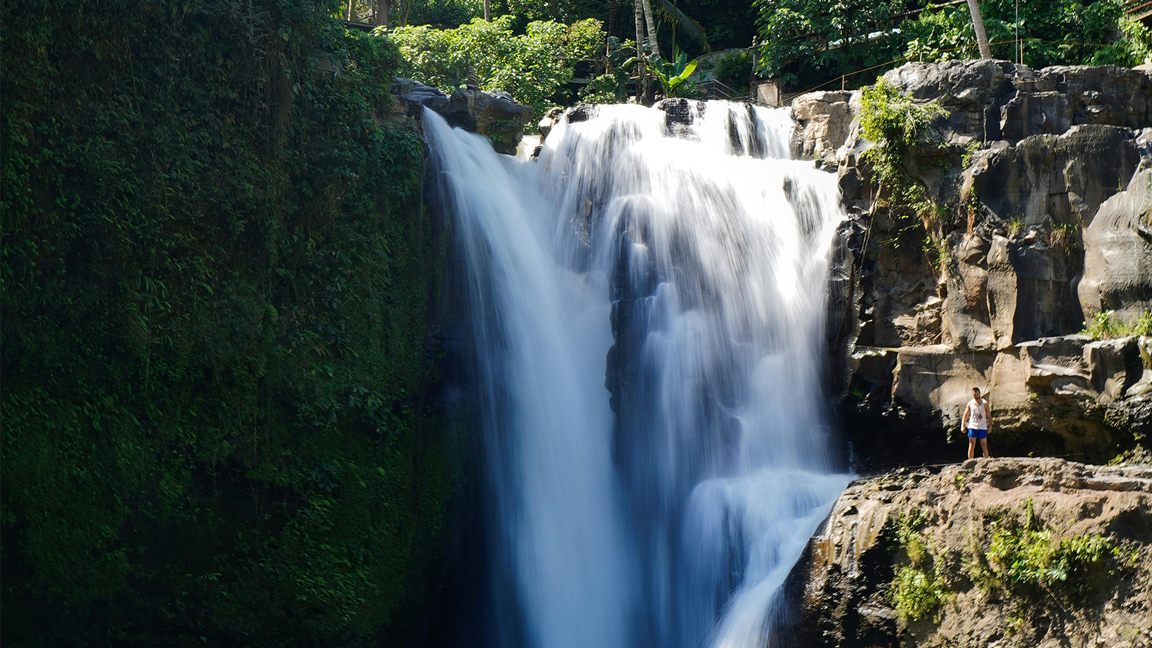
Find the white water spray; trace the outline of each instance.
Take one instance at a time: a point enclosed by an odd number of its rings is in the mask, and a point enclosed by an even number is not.
[[[786,158],[793,124],[787,113],[712,101],[670,126],[662,110],[631,106],[602,106],[586,121],[558,124],[535,163],[495,155],[484,138],[451,129],[436,114],[426,113],[425,129],[467,267],[492,501],[493,572],[514,585],[499,595],[520,627],[522,643],[533,648],[764,646],[771,634],[770,610],[776,591],[848,478],[833,470],[819,377],[830,244],[842,215],[833,177]]]

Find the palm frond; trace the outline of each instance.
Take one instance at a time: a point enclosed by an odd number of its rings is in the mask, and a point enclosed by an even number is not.
[[[678,26],[691,38],[701,44],[705,51],[711,51],[706,35],[706,30],[702,25],[681,11],[669,0],[655,0],[656,10],[665,21]]]

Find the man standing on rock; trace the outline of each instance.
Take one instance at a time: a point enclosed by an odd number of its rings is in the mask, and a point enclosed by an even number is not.
[[[973,399],[968,402],[963,415],[962,428],[966,429],[969,441],[968,459],[973,459],[977,440],[979,440],[982,448],[984,458],[990,458],[987,440],[991,420],[990,406],[987,400],[982,398],[980,388],[973,387]]]

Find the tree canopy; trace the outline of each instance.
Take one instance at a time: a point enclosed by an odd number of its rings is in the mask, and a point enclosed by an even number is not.
[[[792,93],[849,75],[846,85],[853,87],[869,84],[881,73],[908,60],[935,61],[979,56],[969,11],[965,3],[930,3],[924,0],[756,0],[760,30],[760,74],[781,80]],[[1120,0],[1020,0],[1018,20],[1015,0],[984,0],[981,5],[993,57],[1016,60],[1015,37],[1018,31],[1024,42],[1023,63],[1036,68],[1053,65],[1098,64],[1136,65],[1147,61],[1152,40],[1146,27],[1127,19]]]

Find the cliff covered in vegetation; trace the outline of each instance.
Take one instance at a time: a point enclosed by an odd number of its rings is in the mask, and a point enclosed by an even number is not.
[[[443,546],[443,520],[462,478],[449,423],[437,405],[438,355],[428,340],[435,326],[446,237],[422,206],[423,147],[417,132],[386,125],[398,53],[389,41],[347,31],[332,19],[337,3],[261,0],[50,3],[18,0],[3,7],[3,338],[3,626],[6,645],[116,644],[365,645],[393,636],[409,623]]]

